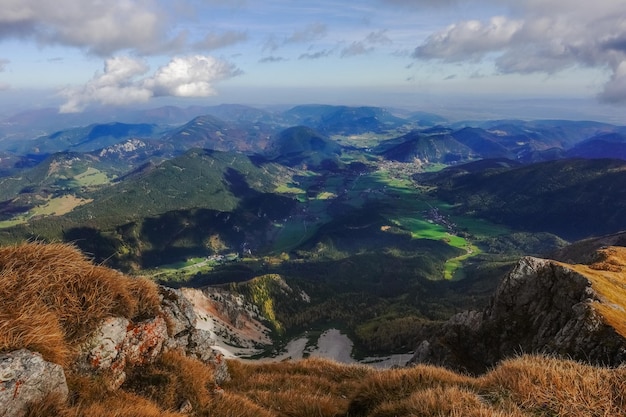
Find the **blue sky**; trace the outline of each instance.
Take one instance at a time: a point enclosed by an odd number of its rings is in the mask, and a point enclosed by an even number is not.
[[[234,102],[254,104],[285,104],[313,102],[407,106],[430,102],[444,105],[457,101],[551,99],[583,100],[597,104],[595,111],[613,112],[626,102],[626,0],[415,0],[292,1],[282,0],[108,0],[0,0],[0,103],[11,101],[34,107],[55,104],[63,112],[78,112],[99,106],[150,105],[175,100],[179,104]]]

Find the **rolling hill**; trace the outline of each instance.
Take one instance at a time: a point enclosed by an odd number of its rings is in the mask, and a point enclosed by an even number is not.
[[[327,135],[349,135],[360,134],[368,132],[374,132],[378,133],[394,129],[407,124],[407,120],[395,116],[385,109],[374,107],[357,107],[322,105],[301,105],[293,108],[283,113],[285,119],[293,125],[304,125],[315,129]]]
[[[374,148],[373,152],[381,155],[386,159],[401,162],[411,162],[418,161],[422,164],[435,163],[454,163],[471,159],[476,156],[472,149],[456,140],[453,136],[447,133],[437,134],[427,134],[420,132],[412,132],[395,139],[381,143],[378,147]]]
[[[295,166],[304,164],[319,167],[324,163],[334,165],[338,164],[338,157],[341,153],[341,146],[324,135],[311,128],[303,126],[295,126],[284,130],[275,136],[272,140],[266,153],[273,160],[289,166]]]

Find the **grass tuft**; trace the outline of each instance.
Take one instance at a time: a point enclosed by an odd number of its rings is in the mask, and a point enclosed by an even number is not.
[[[0,296],[3,301],[0,306],[0,351],[9,351],[22,346],[40,352],[46,360],[64,365],[70,360],[72,352],[103,319],[112,316],[122,316],[130,319],[136,317],[153,315],[161,307],[156,286],[144,279],[135,280],[106,267],[95,265],[76,248],[67,244],[45,244],[36,242],[0,248]]]

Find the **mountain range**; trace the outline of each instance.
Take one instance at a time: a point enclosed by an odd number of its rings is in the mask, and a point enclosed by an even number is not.
[[[626,127],[590,121],[516,120],[451,122],[434,114],[368,107],[304,105],[285,110],[261,109],[239,105],[184,108],[169,107],[101,116],[90,114],[54,117],[47,111],[24,113],[5,120],[0,143],[0,243],[5,244],[30,240],[71,242],[100,262],[128,273],[148,275],[160,283],[174,287],[199,287],[241,284],[269,274],[280,276],[293,291],[307,293],[308,302],[283,296],[279,287],[254,286],[254,294],[273,306],[263,314],[278,346],[307,331],[341,327],[363,354],[405,352],[417,346],[423,321],[442,321],[460,310],[485,308],[502,275],[523,255],[543,256],[581,239],[616,233],[626,229],[623,218]]]

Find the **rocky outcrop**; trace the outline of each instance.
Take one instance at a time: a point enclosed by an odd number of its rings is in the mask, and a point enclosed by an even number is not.
[[[153,362],[161,352],[164,344],[169,340],[165,319],[158,317],[137,323],[133,323],[124,318],[114,317],[105,320],[96,330],[88,342],[84,344],[75,366],[82,372],[96,372],[106,375],[105,381],[111,390],[119,388],[126,379],[126,368],[143,365]]]
[[[108,317],[92,332],[90,337],[81,345],[77,357],[72,366],[73,370],[83,374],[98,375],[109,390],[116,390],[122,386],[130,369],[154,362],[163,351],[175,349],[212,366],[214,370],[214,380],[218,385],[230,378],[226,364],[221,353],[213,348],[215,341],[208,331],[196,328],[197,321],[193,306],[181,291],[160,287],[162,301],[161,312],[154,317],[137,323],[122,317]],[[0,417],[18,417],[24,415],[28,404],[39,401],[48,395],[57,395],[64,399],[68,394],[68,389],[63,368],[59,365],[44,361],[41,355],[27,350],[20,350],[0,355]]]
[[[91,338],[83,345],[75,367],[80,372],[101,374],[110,389],[118,389],[126,379],[126,373],[129,368],[150,363],[157,359],[160,353],[165,350],[177,349],[214,367],[216,383],[220,384],[229,378],[228,372],[221,353],[213,349],[215,342],[208,331],[196,328],[197,320],[192,303],[178,290],[160,287],[162,314],[152,319],[134,323],[124,318],[116,317],[108,318],[93,332]]]
[[[181,290],[160,287],[163,311],[169,326],[171,337],[166,341],[165,348],[170,349],[179,349],[185,352],[188,356],[194,357],[205,363],[212,365],[214,370],[215,383],[220,384],[230,379],[225,361],[222,353],[213,348],[215,341],[210,331],[199,328],[197,324],[198,319],[194,309],[194,306]]]
[[[542,353],[567,357],[597,364],[617,366],[626,360],[626,337],[606,316],[601,307],[605,306],[622,315],[624,309],[606,297],[607,285],[626,286],[623,268],[615,270],[615,261],[607,271],[597,264],[589,266],[569,265],[554,261],[525,256],[504,279],[498,288],[488,308],[483,311],[471,311],[458,314],[441,326],[431,328],[423,334],[411,363],[429,363],[475,373],[483,372],[502,359],[524,353]],[[621,248],[614,255],[624,256],[626,252]]]
[[[62,366],[45,361],[40,354],[23,349],[13,352],[0,354],[0,416],[13,417],[21,417],[25,415],[29,404],[37,402],[50,395],[57,395],[64,399],[68,394],[68,388]]]

